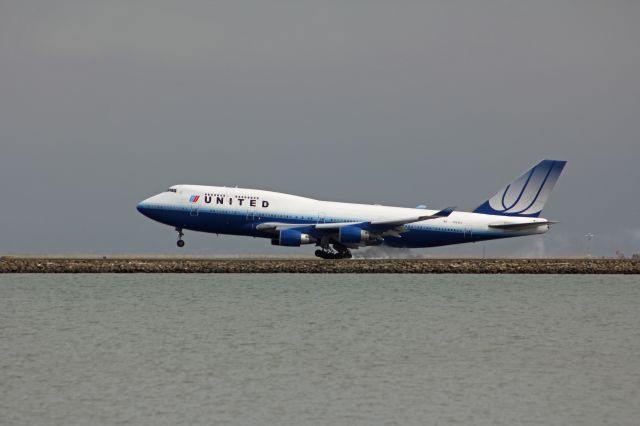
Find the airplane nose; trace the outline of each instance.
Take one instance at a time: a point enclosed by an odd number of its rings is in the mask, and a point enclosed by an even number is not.
[[[160,218],[162,218],[166,212],[166,208],[167,204],[166,199],[166,194],[160,193],[142,201],[137,204],[136,208],[140,213],[149,218],[153,220],[161,221]]]
[[[142,214],[148,217],[149,217],[149,213],[151,209],[150,206],[148,199],[143,201],[142,201],[137,204],[136,209]]]

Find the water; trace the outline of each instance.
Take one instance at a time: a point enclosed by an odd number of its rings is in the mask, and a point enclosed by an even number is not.
[[[0,425],[176,424],[383,425],[431,424],[518,425],[636,425],[640,423],[640,278],[630,276],[318,275],[0,275]]]

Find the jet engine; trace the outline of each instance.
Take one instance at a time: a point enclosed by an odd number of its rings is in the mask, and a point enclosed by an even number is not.
[[[360,228],[356,226],[347,226],[339,228],[339,234],[338,239],[340,243],[345,244],[355,244],[364,243],[368,242],[373,239],[369,231]]]
[[[308,234],[302,233],[296,230],[292,229],[285,229],[280,231],[278,238],[271,239],[272,245],[287,246],[299,246],[303,244],[310,244],[314,243],[318,240],[312,236]]]

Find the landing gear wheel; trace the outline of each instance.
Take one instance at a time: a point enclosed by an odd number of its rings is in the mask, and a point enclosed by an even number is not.
[[[175,229],[178,233],[178,237],[177,246],[181,248],[184,247],[185,243],[182,239],[182,238],[184,235],[183,231],[182,233],[182,228],[178,227],[175,228]]]
[[[329,252],[331,251],[321,250],[316,250],[315,252],[315,256],[319,257],[326,260],[327,259],[336,259],[336,257],[337,253]]]
[[[336,258],[339,259],[348,259],[352,258],[352,256],[351,252],[348,248],[348,247],[342,244],[336,243],[333,244],[333,249],[336,250]]]
[[[327,250],[321,250],[319,249],[315,251],[315,256],[319,257],[326,260],[327,259],[348,259],[352,258],[352,254],[349,250],[336,252],[331,251]]]

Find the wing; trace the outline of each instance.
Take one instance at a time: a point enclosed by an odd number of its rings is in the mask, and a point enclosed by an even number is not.
[[[373,221],[369,224],[374,227],[385,227],[389,226],[391,227],[400,226],[406,224],[428,220],[437,219],[450,216],[455,209],[455,207],[448,207],[431,215],[427,215],[397,219],[386,220],[378,221]]]
[[[350,222],[321,223],[315,224],[297,224],[274,222],[268,222],[257,225],[255,229],[265,232],[271,232],[275,233],[287,229],[296,229],[302,232],[309,233],[319,238],[329,235],[339,233],[341,228],[350,227],[357,227],[372,234],[380,239],[387,235],[399,237],[401,233],[405,231],[404,225],[411,223],[447,217],[455,210],[455,207],[449,207],[431,215],[414,216],[394,219],[389,219],[372,221]]]

